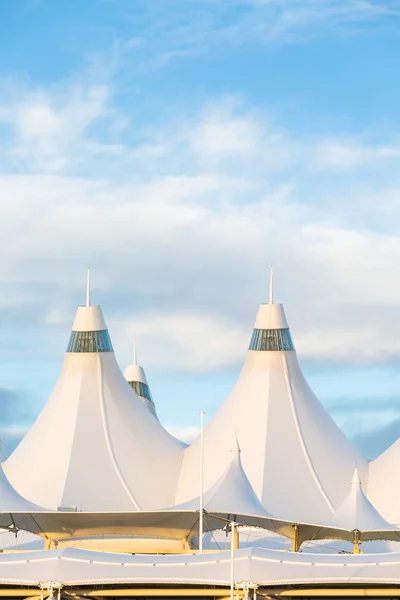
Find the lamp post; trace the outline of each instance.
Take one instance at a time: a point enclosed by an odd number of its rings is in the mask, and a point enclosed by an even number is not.
[[[230,584],[230,600],[234,600],[234,557],[235,543],[234,539],[235,535],[235,522],[231,521],[230,525],[231,531],[231,563]]]
[[[204,420],[205,412],[201,412],[200,415],[201,426],[200,429],[200,503],[199,510],[200,514],[199,529],[199,553],[202,554],[203,552],[203,532],[204,528],[203,517],[204,509],[203,505],[204,479],[204,464],[203,466],[204,458],[204,441],[203,436],[204,424]]]

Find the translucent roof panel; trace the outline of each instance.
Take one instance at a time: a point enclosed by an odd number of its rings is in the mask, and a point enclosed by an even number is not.
[[[66,352],[84,352],[88,353],[107,352],[113,351],[111,340],[107,330],[102,330],[98,331],[72,331]]]
[[[254,329],[248,350],[259,351],[289,351],[294,350],[294,348],[289,329]]]
[[[129,381],[129,384],[139,397],[145,398],[150,401],[153,402],[150,389],[148,385],[142,382],[138,381]]]

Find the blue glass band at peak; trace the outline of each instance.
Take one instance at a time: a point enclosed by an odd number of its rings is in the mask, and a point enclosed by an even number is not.
[[[294,348],[289,329],[271,329],[267,330],[259,329],[254,329],[248,350],[261,351],[289,351],[294,350]]]
[[[129,384],[136,393],[139,396],[145,398],[150,401],[153,402],[149,386],[147,384],[137,381],[132,381],[134,382],[129,382]]]
[[[96,331],[82,332],[72,331],[67,349],[67,352],[74,353],[86,353],[109,352],[113,351],[112,345],[109,334],[107,330],[102,330],[100,331]]]

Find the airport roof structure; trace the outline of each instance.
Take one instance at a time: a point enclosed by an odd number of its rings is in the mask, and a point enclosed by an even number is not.
[[[328,519],[346,496],[352,473],[357,463],[363,477],[367,478],[367,464],[330,417],[305,380],[300,367],[283,307],[273,301],[273,286],[271,277],[270,302],[260,306],[254,326],[249,348],[239,377],[231,393],[204,430],[204,473],[205,489],[211,487],[226,469],[228,452],[237,439],[240,447],[243,467],[252,487],[265,509],[276,517],[302,522],[320,522]],[[195,495],[200,459],[200,439],[196,439],[185,452],[175,501],[182,503]]]
[[[83,511],[125,511],[148,510],[173,503],[177,480],[184,446],[169,434],[153,416],[124,378],[117,363],[101,307],[90,305],[90,291],[88,282],[86,305],[78,308],[61,372],[51,396],[38,418],[19,445],[4,464],[4,470],[11,483],[22,496],[48,509],[64,508]]]
[[[54,591],[61,587],[68,594],[70,588],[80,588],[82,593],[86,587],[101,586],[107,597],[111,595],[107,588],[114,588],[114,594],[129,597],[130,593],[122,590],[139,588],[139,595],[146,596],[146,586],[152,588],[163,586],[177,590],[179,585],[185,589],[194,586],[215,586],[228,587],[230,583],[230,552],[216,552],[211,554],[174,556],[146,556],[110,553],[69,548],[54,550],[0,554],[0,586],[25,586],[47,590],[51,586]],[[312,586],[338,586],[361,585],[365,586],[400,585],[400,554],[344,555],[296,554],[266,549],[248,548],[235,551],[234,563],[235,573],[235,587],[242,588],[247,584],[277,591],[286,587],[302,589]],[[122,595],[118,593],[116,585],[121,586]],[[218,595],[209,590],[209,596]],[[398,590],[390,596],[400,595]],[[188,596],[197,595],[189,592]],[[34,595],[28,592],[25,596]],[[159,589],[160,597],[163,590]]]
[[[27,586],[28,591],[46,582],[59,582],[59,587],[93,585],[148,585],[227,586],[230,566],[226,553],[161,557],[143,557],[68,548],[68,542],[107,536],[121,538],[125,536],[180,541],[183,552],[199,533],[236,525],[271,530],[291,539],[296,552],[305,540],[336,539],[352,541],[359,552],[359,543],[369,540],[399,540],[400,513],[399,441],[369,466],[323,408],[303,376],[282,305],[274,302],[271,272],[270,300],[259,307],[250,343],[239,378],[222,406],[194,442],[187,447],[169,434],[159,423],[144,370],[135,359],[123,377],[118,365],[101,307],[91,305],[88,278],[86,304],[78,308],[60,375],[49,400],[28,433],[8,459],[0,465],[0,528],[29,531],[46,539],[49,546],[63,543],[63,549],[0,556],[0,597],[4,586]],[[354,585],[400,585],[399,571],[400,554],[357,556],[326,556],[253,549],[234,550],[235,581],[255,582],[257,586]]]

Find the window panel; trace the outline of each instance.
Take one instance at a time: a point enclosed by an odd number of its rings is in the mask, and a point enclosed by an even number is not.
[[[254,329],[248,350],[261,351],[287,351],[294,350],[294,348],[289,329],[274,329],[268,330]]]
[[[107,330],[103,330],[99,331],[81,332],[72,331],[67,349],[67,352],[75,352],[73,353],[82,352],[88,353],[103,352],[110,352],[113,350],[109,334]]]
[[[153,402],[149,386],[147,384],[140,382],[136,381],[134,382],[129,382],[129,384],[136,393],[138,396],[143,397],[152,402]]]

